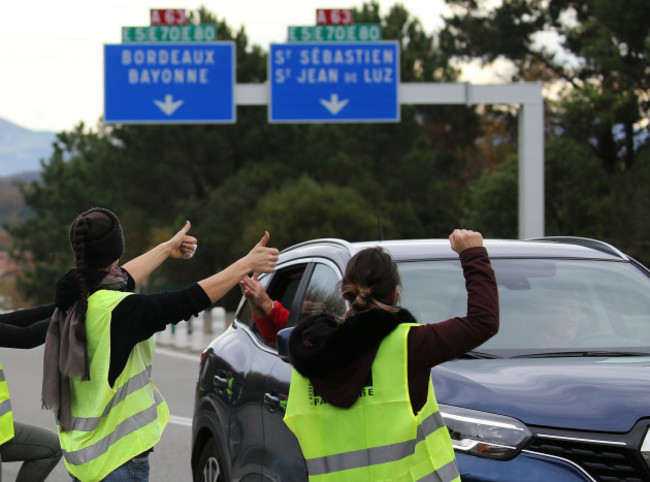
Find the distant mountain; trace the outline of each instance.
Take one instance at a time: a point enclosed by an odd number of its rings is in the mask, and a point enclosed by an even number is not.
[[[40,159],[48,160],[53,152],[52,144],[55,140],[57,135],[53,132],[41,131],[31,131],[0,118],[0,177],[5,177],[27,172],[41,171]]]

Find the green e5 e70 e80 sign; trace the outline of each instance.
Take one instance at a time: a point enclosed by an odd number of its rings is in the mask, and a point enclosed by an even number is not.
[[[305,26],[292,26],[288,27],[288,31],[287,42],[348,42],[365,41],[372,42],[381,40],[381,26],[378,24],[353,24],[351,25],[327,25]]]
[[[122,43],[151,42],[213,42],[217,40],[216,24],[203,24],[201,25],[159,25],[135,27],[128,26],[122,27]]]

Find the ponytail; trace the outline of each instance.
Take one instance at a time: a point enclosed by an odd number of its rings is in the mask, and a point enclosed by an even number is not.
[[[398,301],[394,298],[396,287],[400,285],[400,279],[397,267],[391,256],[379,246],[363,250],[353,256],[348,263],[342,283],[342,296],[352,305],[346,316],[372,309],[379,309],[391,312],[400,311],[394,304]]]
[[[81,215],[73,222],[71,233],[71,242],[76,264],[76,278],[80,296],[78,306],[82,320],[85,320],[86,313],[88,305],[88,301],[89,289],[87,285],[87,279],[86,274],[87,268],[85,259],[86,243],[87,236],[91,221],[88,217]]]
[[[395,312],[399,311],[398,308],[386,300],[386,302],[382,301],[374,297],[372,288],[353,284],[347,283],[343,285],[343,297],[351,303],[351,309],[349,314],[362,312],[372,309],[381,309],[386,311]]]

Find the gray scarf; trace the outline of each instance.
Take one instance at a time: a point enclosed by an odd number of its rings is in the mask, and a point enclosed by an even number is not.
[[[54,411],[61,431],[67,431],[71,430],[72,417],[71,412],[71,396],[70,379],[77,379],[85,381],[90,380],[90,375],[85,322],[85,313],[80,312],[85,305],[78,300],[66,310],[62,310],[58,307],[54,310],[45,340],[42,391],[42,408]],[[106,289],[120,291],[127,286],[126,272],[116,267],[109,272],[98,284],[97,289]]]

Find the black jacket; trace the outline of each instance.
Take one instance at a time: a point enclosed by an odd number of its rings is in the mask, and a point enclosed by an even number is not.
[[[373,362],[380,344],[400,323],[415,323],[413,316],[404,308],[395,313],[379,309],[374,309],[348,317],[343,324],[338,322],[331,316],[326,314],[315,315],[306,319],[291,332],[289,343],[289,354],[291,363],[299,373],[312,381],[316,392],[326,402],[338,407],[347,408],[354,404],[361,390],[368,382]]]

